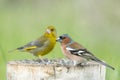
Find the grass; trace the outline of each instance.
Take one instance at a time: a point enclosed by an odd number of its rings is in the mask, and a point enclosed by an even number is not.
[[[8,52],[8,51],[20,46],[21,46],[30,41],[33,40],[43,34],[43,33],[45,29],[48,25],[55,25],[59,36],[60,35],[64,33],[68,33],[76,41],[83,44],[86,47],[98,57],[116,68],[115,72],[107,68],[106,79],[107,80],[119,80],[120,78],[120,74],[119,63],[120,65],[119,56],[120,58],[119,50],[120,36],[119,38],[120,30],[120,24],[119,19],[120,21],[120,16],[116,10],[120,8],[119,4],[113,3],[112,4],[112,0],[110,0],[110,3],[105,2],[107,1],[102,2],[98,2],[100,3],[98,6],[96,2],[91,1],[91,3],[87,3],[87,6],[85,3],[87,2],[76,0],[74,3],[72,0],[68,1],[60,1],[56,0],[50,1],[42,1],[32,0],[25,0],[27,1],[16,0],[16,2],[9,2],[9,0],[5,0],[7,1],[3,1],[3,5],[1,5],[0,22],[0,80],[6,80],[6,65],[8,61],[15,60],[31,59],[35,58],[35,57],[28,53],[17,52],[9,53]],[[44,57],[51,58],[55,57],[58,58],[64,57],[59,46],[59,43],[57,43],[55,49],[49,54]],[[116,7],[114,6],[117,5]]]

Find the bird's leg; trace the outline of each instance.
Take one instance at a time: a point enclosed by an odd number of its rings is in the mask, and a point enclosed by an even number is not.
[[[37,56],[39,57],[40,62],[45,63],[45,62],[41,55]]]
[[[82,61],[84,62],[80,62],[76,65],[79,66],[81,66],[82,67],[86,65],[87,65],[87,61]]]
[[[74,60],[73,63],[74,66],[79,65],[77,64],[81,64],[79,62]]]

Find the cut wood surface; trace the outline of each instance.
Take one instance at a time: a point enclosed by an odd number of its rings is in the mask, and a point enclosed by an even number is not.
[[[105,75],[106,69],[103,65],[93,62],[88,62],[88,63],[76,66],[73,66],[73,62],[71,61],[59,59],[57,60],[54,59],[54,60],[43,59],[45,60],[40,61],[42,60],[26,60],[16,61],[12,61],[8,62],[7,67],[7,80],[105,80]]]

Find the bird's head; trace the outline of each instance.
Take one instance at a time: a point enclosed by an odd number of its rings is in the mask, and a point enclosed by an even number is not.
[[[57,33],[55,27],[53,26],[48,26],[46,30],[46,33],[51,36],[57,37]]]
[[[68,34],[64,34],[60,36],[59,36],[56,41],[62,43],[67,44],[73,42],[73,41],[69,35]]]

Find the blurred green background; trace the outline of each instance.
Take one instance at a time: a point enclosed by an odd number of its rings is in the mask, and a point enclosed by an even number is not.
[[[44,33],[45,29],[48,25],[52,25],[56,26],[57,31],[59,36],[60,35],[64,33],[68,33],[75,41],[81,43],[98,57],[116,68],[115,72],[114,70],[108,69],[107,67],[106,80],[120,80],[120,48],[120,1],[118,0],[0,0],[0,80],[6,80],[6,63],[9,61],[13,60],[34,59],[35,57],[28,53],[18,52],[8,53],[8,51],[14,49],[23,45],[30,41],[31,41],[37,38]],[[64,57],[61,51],[59,43],[57,43],[57,44],[53,51],[49,54],[44,57],[50,58],[54,58],[55,57],[60,58]]]

